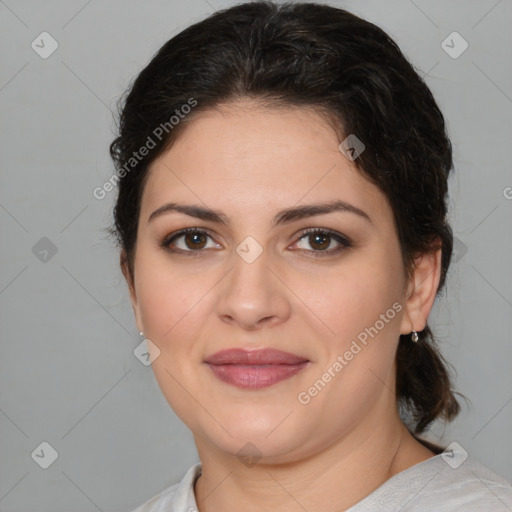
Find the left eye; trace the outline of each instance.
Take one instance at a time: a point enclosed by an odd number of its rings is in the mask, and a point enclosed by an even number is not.
[[[303,239],[314,251],[310,251],[306,248],[307,252],[324,253],[331,254],[351,246],[349,240],[340,234],[327,230],[314,229],[304,233],[296,244],[300,243]],[[329,249],[333,241],[337,243],[337,247]]]

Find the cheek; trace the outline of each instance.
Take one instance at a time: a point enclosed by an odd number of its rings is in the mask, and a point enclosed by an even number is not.
[[[186,381],[193,372],[197,372],[197,365],[204,354],[202,345],[197,341],[205,339],[205,330],[214,307],[212,290],[218,280],[217,276],[194,271],[186,269],[182,266],[173,265],[159,258],[144,262],[141,257],[137,292],[141,317],[146,336],[159,348],[160,354],[152,366],[166,396],[175,394],[179,395],[183,390],[175,387],[169,371],[180,382]]]
[[[398,329],[400,304],[400,281],[391,269],[391,265],[379,258],[356,258],[353,265],[348,262],[346,266],[317,276],[298,276],[293,290],[303,301],[309,310],[316,316],[319,334],[325,335],[336,344],[337,348],[341,349],[353,339],[377,323],[377,329],[387,336],[391,326],[393,332]]]
[[[180,268],[172,268],[170,264],[164,265],[160,262],[151,262],[145,265],[141,260],[137,293],[143,324],[155,339],[165,344],[169,342],[174,338],[176,333],[183,329],[182,324],[190,323],[190,319],[197,313],[196,307],[207,294],[213,285],[207,277],[196,272],[192,274],[185,272]]]
[[[170,406],[183,421],[192,428],[199,413],[192,405],[196,403],[190,396],[200,396],[200,389],[196,389],[196,383],[189,377],[196,373],[200,352],[195,341],[201,338],[200,326],[204,323],[199,316],[204,315],[206,303],[205,296],[212,285],[199,275],[189,276],[178,273],[166,266],[146,265],[141,263],[139,276],[138,293],[140,312],[146,335],[160,350],[158,357],[152,363],[152,370],[162,393]]]

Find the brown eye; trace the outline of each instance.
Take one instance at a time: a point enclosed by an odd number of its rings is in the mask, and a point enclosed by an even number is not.
[[[298,248],[314,256],[328,256],[342,251],[353,246],[348,238],[338,233],[325,229],[313,228],[304,232],[296,244],[302,243],[304,239],[311,249],[304,247],[300,247]],[[334,242],[334,247],[331,246]]]
[[[314,249],[323,250],[327,249],[329,246],[332,238],[328,235],[322,234],[309,234],[308,239],[310,244]]]
[[[200,232],[195,232],[193,233],[187,233],[182,235],[186,246],[192,250],[201,249],[206,245],[207,236]]]
[[[171,235],[165,238],[161,244],[161,247],[171,252],[182,253],[186,254],[187,253],[194,254],[198,251],[207,248],[208,240],[212,238],[206,231],[194,228],[187,228]],[[217,245],[215,244],[209,246],[212,247]]]

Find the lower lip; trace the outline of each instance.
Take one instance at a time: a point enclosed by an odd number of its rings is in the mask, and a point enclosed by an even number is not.
[[[279,382],[290,378],[302,370],[308,364],[308,360],[299,364],[287,365],[282,365],[274,364],[254,366],[255,365],[237,365],[233,364],[223,365],[214,365],[206,363],[211,369],[216,377],[222,381],[240,388],[247,389],[259,389],[268,387]]]

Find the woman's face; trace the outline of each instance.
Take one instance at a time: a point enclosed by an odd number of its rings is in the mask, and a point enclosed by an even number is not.
[[[339,148],[337,135],[319,115],[304,109],[270,110],[241,103],[199,115],[187,128],[171,149],[153,162],[142,199],[137,238],[134,287],[131,291],[138,327],[161,352],[152,365],[158,384],[171,407],[200,441],[229,454],[243,454],[244,445],[269,460],[291,461],[322,449],[353,431],[374,428],[394,407],[394,356],[400,334],[409,333],[412,328],[403,303],[407,289],[392,211],[386,199],[377,187],[365,180]],[[208,365],[205,361],[218,351],[233,348],[251,350],[269,348],[294,354],[307,363],[290,367],[283,364],[256,368]],[[218,213],[226,223],[170,209],[151,218],[152,213],[170,203]],[[308,216],[303,207],[329,204],[340,200],[359,213],[346,209]],[[186,227],[200,232],[176,236],[171,236]],[[282,378],[291,367],[289,377],[273,383],[265,378]],[[282,215],[282,211],[297,210],[305,215]],[[231,376],[231,383],[219,378],[220,374]],[[261,387],[243,386],[249,381]],[[304,232],[315,228],[318,234]]]

